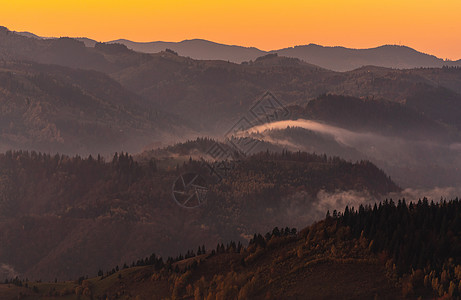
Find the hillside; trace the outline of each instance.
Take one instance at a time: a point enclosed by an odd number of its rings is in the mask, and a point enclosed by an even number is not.
[[[405,188],[410,188],[422,189],[435,188],[438,194],[446,194],[441,190],[437,190],[437,187],[450,189],[459,187],[460,165],[458,159],[459,155],[458,144],[440,144],[428,142],[421,140],[417,141],[366,133],[355,132],[333,127],[317,122],[299,119],[294,121],[278,122],[273,124],[260,133],[251,133],[251,137],[268,142],[275,146],[293,151],[298,150],[319,153],[325,153],[329,155],[337,155],[354,161],[368,159],[381,168],[392,177],[395,182]],[[449,193],[453,197],[458,193]]]
[[[437,140],[443,142],[455,141],[460,139],[461,137],[456,135],[456,130],[451,130],[435,119],[430,117],[431,114],[436,114],[435,110],[425,113],[413,108],[408,100],[406,105],[382,99],[372,99],[368,98],[362,99],[351,97],[328,94],[329,95],[322,95],[317,98],[310,101],[303,107],[289,107],[292,119],[301,118],[319,121],[338,127],[359,132],[371,132],[382,135],[416,140],[425,139]],[[420,97],[420,106],[423,101]]]
[[[386,201],[372,206],[361,206],[357,209],[346,207],[344,212],[327,212],[326,218],[298,232],[293,228],[275,228],[264,235],[255,234],[247,246],[235,243],[219,244],[203,254],[200,247],[196,254],[192,251],[188,251],[189,256],[164,259],[155,255],[122,268],[117,267],[105,273],[101,269],[98,276],[60,283],[25,282],[18,278],[0,286],[0,290],[11,299],[20,293],[27,299],[49,296],[85,299],[89,298],[160,299],[169,298],[226,299],[294,299],[307,296],[313,299],[337,298],[346,299],[389,299],[442,297],[446,299],[456,299],[461,293],[461,277],[459,232],[461,223],[459,221],[460,203],[458,199],[436,203],[424,199],[414,203]]]
[[[90,69],[106,73],[127,89],[148,101],[157,104],[170,113],[178,115],[197,125],[206,134],[220,134],[239,119],[241,115],[247,112],[263,93],[269,90],[285,105],[303,103],[326,93],[372,99],[383,99],[404,104],[440,122],[460,128],[458,114],[460,97],[461,69],[453,68],[399,70],[377,67],[364,67],[348,72],[333,72],[312,64],[305,63],[297,59],[284,57],[273,54],[263,56],[244,64],[237,64],[213,60],[201,61],[176,55],[172,51],[153,54],[138,53],[121,44],[96,43],[94,47],[85,47],[84,42],[68,38],[42,40],[18,35],[3,28],[0,32],[0,55],[5,60],[25,60],[48,64],[56,64],[74,68]]]
[[[126,154],[117,155],[108,163],[100,157],[86,158],[23,152],[8,152],[0,156],[0,240],[0,263],[8,266],[14,272],[26,275],[30,279],[68,279],[91,273],[95,267],[105,269],[112,265],[131,261],[154,251],[163,256],[184,251],[202,244],[210,247],[218,241],[235,240],[244,241],[249,234],[266,231],[276,223],[292,227],[312,222],[324,214],[325,209],[339,209],[348,199],[334,203],[323,200],[342,192],[368,195],[368,202],[389,193],[401,191],[388,176],[369,162],[350,163],[340,159],[300,152],[279,154],[263,153],[243,158],[224,174],[221,181],[199,160],[179,161],[173,157],[165,161],[153,159],[139,163]],[[191,172],[202,174],[208,191],[205,205],[192,209],[186,209],[176,204],[172,197],[172,187],[179,175]]]
[[[461,167],[458,147],[461,137],[457,128],[437,120],[404,104],[381,99],[361,98],[328,94],[318,97],[302,104],[286,106],[291,115],[284,118],[280,112],[278,120],[265,124],[257,123],[249,128],[241,128],[236,136],[247,137],[272,145],[266,147],[274,151],[286,149],[293,151],[299,150],[337,156],[354,161],[361,160],[370,160],[389,175],[402,187],[422,188],[435,187],[460,187],[457,179],[461,174]],[[433,112],[437,111],[434,107]]]
[[[434,83],[433,79],[425,78],[432,72],[421,70],[403,71],[375,69],[366,69],[343,73],[336,73],[294,60],[281,57],[267,56],[247,65],[237,65],[221,62],[211,62],[195,61],[171,55],[163,55],[140,67],[123,70],[113,75],[122,85],[155,103],[162,103],[167,110],[188,117],[205,131],[213,133],[223,132],[230,127],[254,105],[268,89],[283,105],[302,104],[323,94],[332,94],[396,102],[422,113],[436,121],[460,128],[459,120],[453,116],[458,112],[461,97],[458,91],[450,89],[460,82],[461,74],[460,70],[437,70],[441,75],[446,73],[447,87],[443,87],[445,83],[438,77],[439,83]],[[394,126],[389,119],[389,126]],[[434,105],[438,110],[432,110]],[[165,104],[165,99],[170,99]]]
[[[429,26],[426,7],[387,5],[363,15],[357,5],[338,6],[322,15],[321,6],[308,4],[295,6],[280,2],[241,7],[233,3],[214,3],[205,10],[196,3],[153,5],[147,10],[148,3],[113,3],[109,6],[79,4],[65,8],[52,3],[18,9],[32,18],[49,19],[58,25],[50,29],[48,21],[34,28],[39,32],[78,33],[79,37],[42,37],[28,31],[16,32],[0,25],[0,300],[71,300],[162,299],[166,300],[303,299],[419,299],[461,300],[461,60],[449,61],[399,44],[363,49],[308,44],[269,51],[196,39],[173,42],[135,42],[124,39],[102,42],[81,35],[143,38],[150,34],[172,38],[205,30],[209,37],[235,31],[242,39],[260,32],[252,42],[281,44],[305,30],[311,40],[325,40],[317,26],[327,31],[338,25],[350,33],[339,36],[338,41],[358,36],[363,46],[367,39],[408,40],[404,26],[420,21]],[[432,25],[434,37],[422,41],[440,52],[454,54],[444,40],[451,30],[440,31]],[[392,24],[398,33],[372,14],[403,15],[408,7],[414,21]],[[302,9],[318,10],[315,35],[300,23],[307,21]],[[421,44],[421,36],[412,36],[413,45]],[[439,5],[431,16],[447,10]],[[23,26],[11,19],[10,24],[19,30]],[[384,28],[377,37],[374,25]],[[334,15],[339,11],[349,22]],[[430,29],[418,31],[429,36]],[[144,26],[156,21],[158,26]]]
[[[214,134],[224,132],[234,124],[254,106],[266,91],[270,91],[285,106],[292,104],[303,104],[323,94],[333,94],[373,100],[384,100],[398,103],[419,113],[424,113],[426,118],[455,127],[459,130],[461,124],[457,117],[461,100],[459,88],[461,81],[461,69],[449,68],[432,70],[416,69],[407,71],[378,68],[364,68],[349,72],[339,73],[330,71],[293,59],[272,55],[264,56],[248,64],[238,65],[217,61],[197,61],[176,56],[172,54],[165,53],[153,57],[151,61],[135,68],[127,68],[111,75],[124,86],[155,103],[164,105],[165,110],[186,116],[206,132]],[[394,126],[391,118],[385,126]],[[338,111],[338,107],[333,108]]]
[[[36,74],[40,72],[63,85],[69,86],[77,82],[78,88],[67,88],[64,94],[34,88],[25,95],[4,86],[5,92],[19,99],[29,98],[31,103],[49,103],[51,99],[58,98],[57,105],[44,106],[39,114],[40,122],[33,123],[25,106],[6,97],[3,126],[3,150],[21,148],[70,153],[109,153],[121,150],[137,152],[199,136],[210,136],[220,140],[228,138],[230,130],[235,129],[242,120],[247,122],[244,127],[260,126],[264,122],[299,118],[329,126],[347,136],[331,135],[322,141],[311,135],[304,138],[298,132],[295,144],[288,147],[280,133],[275,140],[268,137],[254,137],[265,142],[264,147],[277,152],[286,147],[291,150],[315,151],[357,160],[370,160],[389,174],[403,187],[423,188],[459,186],[458,176],[461,171],[459,152],[460,136],[461,68],[451,68],[398,70],[379,67],[364,67],[348,72],[333,72],[295,59],[269,54],[244,64],[236,64],[223,61],[201,61],[180,56],[171,51],[154,54],[137,53],[120,44],[97,43],[94,47],[85,47],[84,43],[68,38],[41,40],[18,35],[4,29],[0,33],[0,55],[5,56],[5,72],[11,73],[15,81],[31,82],[22,73]],[[84,107],[70,108],[68,99],[80,99],[82,93],[93,95],[98,88],[97,100],[90,110]],[[255,118],[254,111],[273,104],[284,112],[275,119],[267,120],[271,112],[266,110],[264,120]],[[12,64],[11,59],[63,65],[70,69],[59,67],[16,62]],[[129,113],[121,112],[113,105],[124,106]],[[103,86],[108,86],[108,91],[101,92]],[[73,121],[60,122],[64,117]],[[401,155],[393,155],[398,148]],[[89,82],[100,82],[98,87]],[[271,94],[271,100],[263,97]],[[86,122],[82,124],[82,113]]]
[[[186,130],[182,124],[188,124],[177,117],[164,112],[133,93],[129,92],[107,75],[93,71],[85,71],[56,66],[16,62],[2,62],[0,66],[0,150],[5,151],[9,149],[33,149],[39,151],[87,154],[92,153],[110,154],[118,150],[133,151],[140,151],[146,144],[161,141],[168,141],[174,135],[180,136],[179,131],[183,136],[193,129]]]

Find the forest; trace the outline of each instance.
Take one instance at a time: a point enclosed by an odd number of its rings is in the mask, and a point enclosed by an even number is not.
[[[342,226],[349,228],[353,237],[358,238],[362,235],[371,241],[370,248],[373,252],[382,254],[390,258],[388,262],[396,276],[403,279],[403,290],[406,295],[421,292],[425,289],[432,289],[434,295],[442,297],[446,294],[457,299],[461,294],[461,242],[460,238],[461,226],[461,203],[458,198],[451,200],[441,199],[436,203],[425,198],[415,203],[406,203],[404,198],[396,203],[391,200],[372,206],[361,206],[357,209],[347,207],[343,213],[333,213],[333,218]]]
[[[461,203],[459,199],[447,200],[442,199],[436,203],[425,198],[415,203],[406,203],[405,199],[395,202],[391,199],[375,204],[357,207],[346,207],[343,212],[333,211],[331,215],[328,211],[324,220],[302,230],[298,233],[295,228],[275,228],[264,235],[255,234],[246,247],[231,241],[225,247],[222,243],[198,261],[203,264],[203,260],[228,253],[238,253],[241,258],[239,271],[233,276],[239,277],[256,278],[260,270],[252,271],[252,265],[270,255],[272,250],[283,247],[291,248],[302,240],[302,244],[295,249],[298,258],[319,253],[318,245],[329,241],[331,245],[323,259],[345,258],[363,259],[372,257],[385,265],[386,275],[392,284],[402,290],[402,295],[406,298],[421,297],[444,297],[448,299],[458,299],[461,294],[461,242],[460,238],[461,226]],[[222,289],[213,285],[215,278],[208,285],[200,286],[204,280],[195,283],[195,299],[207,298],[211,295],[219,297],[219,293],[226,299],[232,299],[232,288],[238,297],[244,299],[250,285],[248,283],[236,288],[216,281]],[[163,267],[169,274],[179,273],[186,277],[193,277],[184,273],[195,271],[198,265],[196,261],[182,269],[171,267],[170,263],[193,257],[186,257],[168,258],[169,264],[154,268],[160,272]],[[352,242],[354,249],[360,248],[355,254],[347,251],[350,246],[347,242]],[[270,282],[260,280],[260,290]],[[250,289],[257,294],[258,287],[254,286]],[[177,297],[182,291],[173,290]],[[204,253],[199,246],[199,255]],[[275,260],[269,264],[277,264]]]
[[[20,291],[24,297],[36,295],[61,296],[81,296],[85,299],[114,299],[122,297],[142,299],[148,295],[156,299],[255,299],[287,297],[308,293],[312,296],[326,295],[335,298],[346,292],[354,298],[427,298],[458,299],[461,294],[460,235],[461,224],[459,219],[461,202],[457,199],[434,202],[426,199],[408,203],[403,199],[396,202],[391,199],[370,206],[346,207],[344,211],[328,211],[325,218],[299,231],[294,228],[275,228],[265,234],[254,234],[248,243],[243,244],[234,242],[218,243],[215,248],[207,249],[203,246],[198,246],[197,251],[188,250],[186,254],[165,258],[154,254],[106,271],[94,269],[92,277],[84,276],[62,283],[46,283],[15,278],[7,279],[4,286],[16,286],[16,291]],[[349,283],[344,275],[353,277]]]
[[[79,156],[53,155],[23,151],[9,151],[0,155],[0,220],[2,243],[0,247],[0,259],[14,265],[17,272],[28,273],[29,279],[66,279],[91,273],[96,263],[100,269],[108,269],[154,252],[164,257],[177,255],[204,243],[210,249],[218,241],[232,240],[243,243],[255,232],[263,232],[273,227],[274,222],[291,227],[301,227],[324,215],[318,194],[355,190],[371,196],[397,192],[401,189],[383,172],[370,162],[362,161],[353,163],[334,157],[323,155],[284,151],[280,153],[264,152],[244,157],[234,163],[220,179],[210,172],[210,165],[218,170],[220,164],[190,158],[183,161],[145,156],[134,157],[126,153],[117,153],[107,160],[100,156],[83,158]],[[207,183],[206,204],[190,211],[176,204],[172,197],[172,186],[180,174],[191,172],[202,174]],[[82,262],[68,271],[65,265],[76,261]],[[107,255],[107,247],[113,247],[114,251]],[[35,243],[35,248],[25,247],[31,242]],[[20,249],[13,252],[9,249]]]

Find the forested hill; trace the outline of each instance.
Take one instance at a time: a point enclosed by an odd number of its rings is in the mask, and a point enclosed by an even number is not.
[[[185,209],[176,204],[172,197],[172,187],[179,175],[189,172],[209,173],[209,169],[199,160],[178,161],[173,158],[166,161],[149,160],[141,163],[124,153],[116,155],[106,163],[102,157],[73,157],[26,152],[9,152],[0,154],[0,263],[10,266],[17,274],[26,274],[30,278],[54,278],[67,279],[90,272],[96,267],[103,268],[155,252],[161,255],[176,253],[200,244],[208,245],[231,239],[243,241],[249,234],[268,230],[275,223],[298,227],[322,217],[325,205],[335,205],[324,201],[316,195],[346,191],[355,191],[377,196],[400,190],[389,177],[369,162],[354,163],[321,155],[285,152],[281,154],[262,153],[244,158],[234,164],[220,182],[213,176],[206,177],[208,192],[206,204],[195,209]]]
[[[433,294],[441,297],[448,294],[449,298],[459,298],[461,294],[461,203],[458,198],[450,201],[442,200],[438,203],[430,202],[425,198],[415,203],[406,204],[405,200],[400,200],[396,203],[391,200],[372,207],[360,206],[358,210],[346,208],[343,213],[333,217],[339,225],[350,229],[352,235],[356,237],[363,236],[370,240],[369,249],[376,253],[381,253],[389,258],[389,267],[391,266],[395,276],[402,278],[403,292],[408,295],[418,295],[432,289]]]
[[[77,280],[53,284],[12,279],[0,286],[0,291],[12,299],[20,293],[26,299],[42,296],[66,297],[66,299],[114,299],[123,295],[128,299],[285,299],[294,299],[308,295],[312,299],[338,298],[345,299],[385,299],[420,298],[459,299],[461,292],[461,245],[460,241],[461,221],[461,202],[457,199],[435,203],[424,198],[416,203],[388,200],[372,206],[347,207],[343,212],[327,211],[326,218],[298,232],[290,228],[275,228],[265,234],[254,234],[247,246],[232,241],[209,248],[199,247],[196,253],[188,251],[186,256],[164,259],[155,255],[137,260],[132,266],[115,267],[107,273],[99,269],[98,276],[87,279],[83,276]],[[97,268],[92,272],[96,276]]]
[[[334,72],[302,62],[296,59],[272,54],[260,57],[253,62],[245,64],[236,64],[225,61],[195,60],[175,54],[171,51],[152,54],[140,53],[127,49],[124,45],[99,43],[92,47],[85,47],[85,43],[68,38],[41,40],[21,36],[0,27],[0,59],[3,64],[13,61],[28,61],[104,72],[126,89],[146,100],[144,104],[155,103],[165,111],[179,116],[206,134],[221,134],[234,124],[237,118],[248,111],[265,91],[269,90],[286,104],[305,103],[321,94],[328,93],[374,99],[384,99],[402,104],[420,113],[424,113],[426,117],[448,125],[459,126],[459,113],[461,68],[444,68],[401,70],[378,67],[364,67],[348,72]],[[43,92],[33,90],[29,97],[33,99],[39,97]],[[80,92],[74,89],[68,91],[72,97],[77,97]],[[106,80],[97,83],[113,86],[113,82]],[[110,103],[111,98],[101,97],[101,101]],[[149,119],[142,118],[142,123],[150,124]],[[181,120],[170,120],[181,125]],[[94,92],[82,86],[83,91]],[[384,125],[393,126],[390,120]],[[114,95],[119,95],[123,91],[116,91]],[[86,72],[86,76],[97,76]],[[47,72],[54,72],[51,67]],[[131,116],[124,116],[123,121]],[[56,78],[59,82],[64,78]],[[33,68],[28,72],[35,72]]]
[[[26,62],[0,62],[0,153],[10,149],[34,150],[48,152],[59,152],[77,154],[101,153],[108,154],[120,149],[127,151],[137,151],[152,141],[169,141],[171,136],[180,137],[193,130],[179,118],[165,112],[125,89],[117,82],[106,75],[99,72]]]
[[[291,118],[295,119],[300,118],[320,121],[340,128],[344,128],[356,132],[371,132],[381,135],[397,137],[402,137],[406,139],[417,140],[429,139],[443,142],[452,141],[459,141],[460,137],[456,130],[452,129],[438,121],[434,113],[439,114],[438,119],[447,121],[448,115],[441,116],[436,110],[431,110],[426,107],[425,112],[421,112],[410,105],[410,101],[407,101],[407,105],[381,99],[360,98],[330,94],[324,94],[310,101],[303,106],[292,106],[288,108],[291,112]],[[453,124],[457,123],[453,115]],[[422,105],[420,101],[418,105]]]

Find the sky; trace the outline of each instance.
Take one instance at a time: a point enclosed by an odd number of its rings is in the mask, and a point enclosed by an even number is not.
[[[419,51],[454,60],[461,59],[461,0],[390,0],[386,1],[338,0],[313,1],[309,0],[260,1],[238,0],[228,1],[186,0],[132,0],[128,1],[114,0],[0,0],[0,25],[5,26],[14,31],[29,31],[41,36],[54,36],[88,37],[102,42],[123,38],[139,42],[156,41],[170,41],[175,42],[187,39],[200,38],[220,43],[256,47],[263,50],[270,50],[312,43],[328,46],[343,46],[353,48],[368,48],[386,44],[406,45]]]

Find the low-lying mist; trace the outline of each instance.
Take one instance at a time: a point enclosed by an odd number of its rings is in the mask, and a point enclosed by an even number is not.
[[[310,120],[298,119],[269,123],[251,128],[241,134],[251,136],[262,140],[280,145],[289,150],[301,150],[339,156],[352,160],[362,159],[371,161],[391,176],[393,180],[403,188],[429,189],[439,187],[460,187],[461,183],[459,179],[461,174],[461,148],[460,143],[446,143],[434,141],[429,138],[425,140],[411,140],[396,136],[385,136],[370,132],[357,132]],[[323,143],[318,143],[321,138]]]
[[[324,218],[328,210],[332,216],[335,210],[338,212],[344,212],[345,207],[358,209],[360,205],[373,205],[386,199],[396,201],[404,199],[407,204],[411,202],[415,203],[426,197],[430,203],[430,201],[438,202],[442,200],[449,200],[461,196],[461,188],[452,187],[440,188],[436,187],[431,189],[417,189],[407,188],[398,193],[392,193],[378,197],[366,191],[357,191],[353,190],[345,191],[327,192],[324,190],[319,191],[315,197],[310,196],[305,192],[297,192],[281,199],[281,207],[285,208],[279,213],[279,224],[301,228],[320,220]]]

